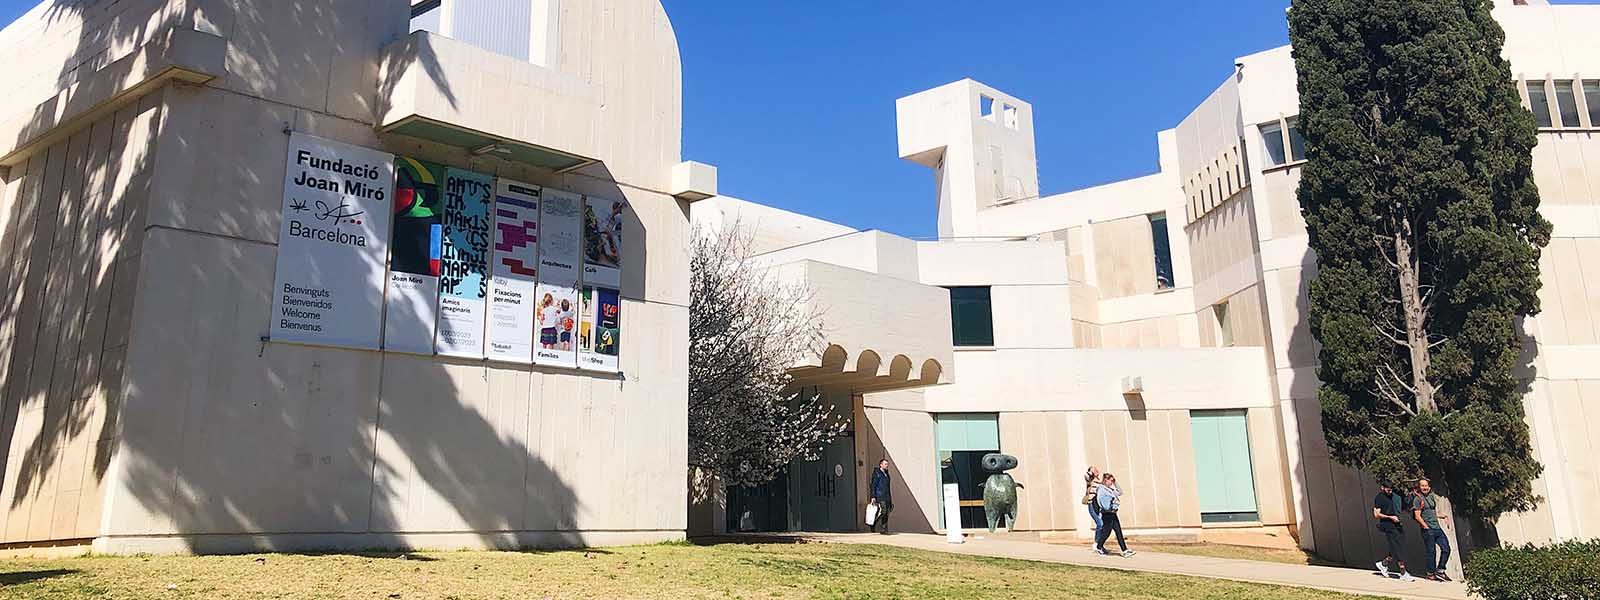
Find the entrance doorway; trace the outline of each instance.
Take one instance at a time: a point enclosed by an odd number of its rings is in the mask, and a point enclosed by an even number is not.
[[[846,532],[858,530],[856,505],[853,434],[847,431],[821,452],[816,460],[797,460],[774,480],[760,486],[748,488],[737,486],[728,487],[727,530],[737,532],[781,532],[785,531]]]
[[[994,413],[953,413],[936,415],[936,464],[940,470],[940,483],[957,483],[961,505],[961,528],[988,527],[983,508],[983,485],[990,474],[981,468],[981,457],[986,454],[999,452],[998,415]],[[942,490],[936,495],[940,500],[939,520],[941,527],[945,527]]]

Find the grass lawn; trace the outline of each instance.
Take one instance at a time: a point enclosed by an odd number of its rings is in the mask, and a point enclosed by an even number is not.
[[[1278,549],[1207,543],[1197,544],[1139,544],[1138,549],[1142,551],[1243,560],[1249,560],[1302,565],[1321,564],[1313,555],[1297,549]]]
[[[1304,599],[1342,597],[1326,592],[1165,575],[1133,573],[1052,564],[962,556],[878,546],[835,544],[775,544],[698,546],[675,544],[582,551],[538,552],[429,552],[410,554],[253,555],[198,557],[102,557],[0,560],[0,598],[352,598],[356,599],[539,598],[957,598],[965,600],[984,598],[1205,599]]]

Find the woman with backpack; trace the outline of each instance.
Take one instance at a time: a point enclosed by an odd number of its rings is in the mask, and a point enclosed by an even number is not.
[[[1115,533],[1123,557],[1131,557],[1136,553],[1128,549],[1118,514],[1122,492],[1118,486],[1114,475],[1110,473],[1104,473],[1098,488],[1097,499],[1102,524],[1096,536],[1096,552],[1100,555],[1107,555],[1104,545],[1111,533]]]
[[[1098,536],[1103,524],[1097,501],[1100,477],[1100,472],[1097,467],[1090,466],[1085,474],[1086,488],[1082,502],[1086,507],[1094,526],[1094,537],[1096,541],[1091,544],[1091,548],[1099,548]]]

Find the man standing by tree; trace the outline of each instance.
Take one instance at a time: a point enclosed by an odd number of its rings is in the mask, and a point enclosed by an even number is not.
[[[1373,502],[1373,514],[1378,530],[1385,535],[1387,555],[1375,564],[1382,576],[1391,577],[1389,562],[1394,563],[1400,581],[1410,581],[1414,579],[1407,571],[1403,557],[1404,545],[1403,517],[1405,497],[1395,491],[1390,484],[1382,484]]]
[[[1491,0],[1294,0],[1288,16],[1302,110],[1297,121],[1308,153],[1298,194],[1318,268],[1310,284],[1309,327],[1321,346],[1318,370],[1322,424],[1332,458],[1386,481],[1402,481],[1426,471],[1467,521],[1462,533],[1479,532],[1481,544],[1494,544],[1492,522],[1505,512],[1530,510],[1538,500],[1530,484],[1543,468],[1534,460],[1522,402],[1524,385],[1514,373],[1527,362],[1517,328],[1520,319],[1538,312],[1538,259],[1552,228],[1538,213],[1539,196],[1532,177],[1533,117],[1521,104],[1507,63],[1500,55],[1505,34],[1491,15]]]
[[[1448,519],[1448,516],[1439,516],[1438,511],[1438,497],[1434,494],[1429,479],[1420,479],[1416,496],[1412,500],[1413,517],[1419,524],[1426,554],[1428,571],[1426,578],[1437,581],[1452,581],[1445,572],[1451,553],[1451,547],[1447,536],[1441,525],[1441,519]]]

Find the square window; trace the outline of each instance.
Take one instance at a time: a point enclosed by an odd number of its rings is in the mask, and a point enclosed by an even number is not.
[[[413,5],[411,9],[410,31],[427,31],[431,33],[443,35],[441,18],[443,13],[442,6],[442,0],[427,0]]]
[[[952,333],[954,346],[993,346],[993,317],[989,286],[948,287],[951,303]]]
[[[1553,118],[1550,109],[1544,80],[1532,80],[1526,82],[1526,91],[1531,109],[1536,119],[1537,126],[1543,128],[1554,127]]]
[[[1008,104],[1003,105],[1004,124],[1007,128],[1015,130],[1019,128],[1018,117],[1018,112],[1017,108]]]
[[[1281,126],[1277,120],[1259,125],[1260,134],[1263,142],[1268,167],[1272,167],[1286,164],[1285,142]]]
[[[994,108],[995,100],[988,95],[980,94],[980,117],[983,118],[993,120],[994,118]]]

